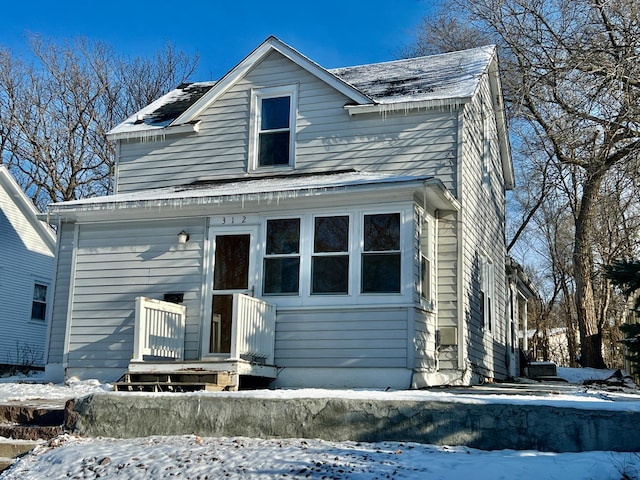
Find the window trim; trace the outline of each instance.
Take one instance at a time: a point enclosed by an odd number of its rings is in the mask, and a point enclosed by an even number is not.
[[[403,265],[403,242],[404,238],[403,225],[403,216],[401,211],[385,211],[372,212],[366,211],[362,212],[360,223],[360,233],[361,239],[360,247],[358,251],[360,259],[359,295],[395,295],[402,294],[404,266]],[[364,291],[364,279],[365,257],[374,255],[390,255],[397,256],[399,270],[398,274],[399,278],[399,289],[396,291]],[[398,243],[398,249],[380,250],[365,250],[365,221],[366,217],[381,216],[383,215],[398,215],[398,232],[399,236]]]
[[[35,322],[42,323],[46,323],[49,311],[50,289],[50,283],[43,281],[37,280],[33,280],[31,293],[32,291],[30,306],[29,320]],[[36,289],[36,284],[45,287],[46,289],[44,302],[38,301],[40,304],[44,303],[44,318],[37,318],[33,316],[33,307],[36,302],[37,301],[35,297]]]
[[[251,104],[249,145],[248,172],[261,171],[290,170],[295,168],[295,151],[297,124],[298,84],[284,86],[261,88],[255,88],[251,90]],[[259,164],[259,151],[261,128],[262,100],[280,97],[290,97],[289,126],[289,163],[280,165],[267,165],[263,166]]]
[[[353,217],[350,213],[338,212],[330,214],[322,214],[320,213],[311,215],[311,220],[310,224],[311,232],[310,240],[309,271],[309,295],[314,297],[325,296],[350,296],[353,292],[353,287],[352,283],[353,273],[353,257],[354,249],[353,245],[354,229],[356,227],[353,223]],[[347,257],[347,275],[346,282],[347,292],[314,292],[314,260],[317,258]],[[341,251],[315,252],[316,224],[317,219],[322,218],[336,218],[338,217],[346,217],[347,221],[347,228],[346,251]]]

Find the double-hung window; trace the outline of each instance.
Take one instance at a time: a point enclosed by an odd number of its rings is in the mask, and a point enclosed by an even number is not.
[[[31,315],[32,320],[38,320],[43,321],[46,319],[47,301],[47,286],[43,284],[39,283],[35,283],[34,285]]]
[[[421,297],[428,302],[433,301],[432,288],[432,277],[433,251],[431,238],[432,230],[429,221],[424,218],[421,220],[420,239],[420,252],[421,268],[420,287]]]
[[[363,241],[364,249],[362,255],[362,293],[393,293],[400,292],[401,264],[400,237],[400,214],[395,212],[390,214],[382,214],[364,215],[363,228]]]
[[[252,169],[275,167],[292,167],[294,163],[295,129],[297,94],[295,86],[288,87],[266,88],[253,91],[253,127],[252,138],[253,144],[250,162]]]
[[[349,285],[349,216],[319,216],[314,218],[314,233],[313,242],[311,294],[347,294]]]
[[[266,248],[264,258],[264,283],[263,290],[265,294],[282,295],[291,295],[299,293],[300,258],[300,218],[291,218],[289,219],[276,219],[267,221],[266,234]]]
[[[480,260],[480,290],[481,296],[480,301],[482,326],[489,331],[493,331],[494,313],[495,270],[493,262],[487,256],[482,256]]]

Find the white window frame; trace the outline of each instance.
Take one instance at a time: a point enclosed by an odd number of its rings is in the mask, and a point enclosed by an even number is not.
[[[262,253],[262,265],[261,284],[262,294],[265,296],[300,297],[302,293],[302,265],[303,261],[302,250],[303,224],[304,218],[299,215],[286,216],[270,217],[264,219],[264,250]],[[271,292],[267,293],[265,290],[266,270],[266,261],[273,259],[285,259],[288,258],[298,258],[298,292]],[[266,236],[268,231],[268,221],[278,221],[279,220],[298,220],[299,224],[298,253],[290,253],[286,254],[282,253],[272,254],[267,253],[267,240]]]
[[[338,211],[334,213],[326,214],[315,214],[311,216],[311,230],[310,243],[309,270],[310,274],[309,279],[309,295],[314,297],[329,296],[349,296],[353,294],[353,283],[354,273],[353,266],[354,262],[353,260],[355,252],[353,247],[354,225],[354,219],[352,214]],[[348,262],[347,285],[347,292],[313,292],[314,271],[313,268],[314,259],[323,257],[346,257]],[[347,233],[347,250],[336,252],[315,252],[314,248],[316,228],[315,230],[316,219],[321,218],[332,218],[335,217],[346,217],[348,222]]]
[[[30,305],[29,312],[29,317],[30,321],[41,323],[46,323],[48,317],[49,309],[50,292],[51,288],[49,283],[41,280],[35,279],[32,284],[32,292]],[[36,318],[32,316],[33,310],[33,306],[36,301],[35,294],[36,289],[36,285],[44,286],[46,289],[45,301],[40,303],[44,303],[44,318]]]
[[[399,210],[386,210],[382,211],[376,211],[372,212],[368,211],[362,212],[359,225],[358,225],[360,234],[358,251],[360,263],[359,268],[359,295],[373,295],[378,296],[387,295],[398,295],[402,293],[403,289],[403,276],[405,269],[403,265],[403,244],[405,233],[403,230],[403,212]],[[365,292],[363,288],[363,281],[365,257],[368,255],[375,255],[377,254],[393,254],[398,255],[399,261],[399,291],[379,292]],[[365,251],[364,227],[365,223],[365,217],[369,216],[390,215],[397,215],[399,216],[399,247],[397,250]]]
[[[291,170],[295,167],[295,154],[298,95],[298,84],[282,86],[254,89],[251,90],[251,106],[250,127],[248,172],[257,171]],[[263,166],[259,165],[259,150],[261,127],[262,101],[266,99],[281,97],[290,96],[289,127],[289,161],[288,165],[271,165]]]

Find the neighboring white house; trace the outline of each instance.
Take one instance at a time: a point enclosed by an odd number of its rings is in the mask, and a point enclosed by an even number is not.
[[[271,379],[274,386],[415,388],[443,384],[467,384],[506,376],[518,353],[507,310],[509,289],[505,269],[505,193],[514,183],[495,48],[491,46],[433,56],[328,70],[271,36],[217,82],[183,84],[114,128],[107,136],[117,145],[115,195],[49,205],[49,215],[58,225],[59,256],[46,372],[52,380],[72,375],[114,380],[129,371],[223,369],[232,377],[248,375]]]
[[[37,210],[4,165],[0,165],[0,244],[2,248],[2,259],[0,263],[0,328],[2,332],[0,336],[0,365],[9,365],[21,367],[44,366],[44,356],[51,289],[54,267],[55,235],[48,225],[37,219]]]

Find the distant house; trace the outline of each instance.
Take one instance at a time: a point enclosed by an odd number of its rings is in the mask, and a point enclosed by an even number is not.
[[[505,268],[505,193],[514,182],[495,48],[491,46],[433,56],[328,70],[271,36],[217,82],[184,84],[138,112],[107,134],[117,147],[115,195],[49,205],[49,215],[59,223],[59,254],[46,372],[53,380],[72,375],[112,381],[128,373],[220,372],[231,389],[248,379],[261,379],[279,387],[349,387],[404,388],[446,384],[466,384],[508,376],[517,354],[507,309],[509,288]]]
[[[4,165],[0,165],[0,243],[2,247],[2,259],[0,263],[0,328],[2,332],[0,336],[0,366],[43,367],[46,334],[54,266],[55,235],[48,225],[37,219],[37,210]]]

